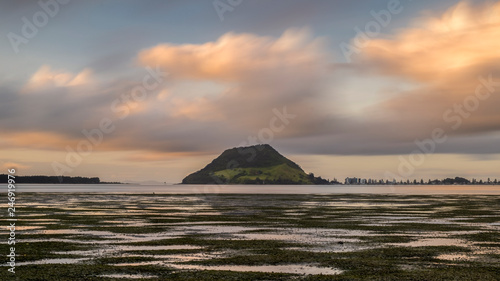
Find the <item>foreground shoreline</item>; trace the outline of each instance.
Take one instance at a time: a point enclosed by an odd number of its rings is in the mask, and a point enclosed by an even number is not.
[[[420,195],[443,194],[483,194],[500,195],[500,186],[488,185],[438,185],[428,186],[422,185],[396,186],[344,185],[181,185],[175,184],[153,185],[121,184],[108,184],[104,185],[88,184],[60,184],[56,185],[40,184],[16,184],[17,192],[64,193],[112,193],[135,194],[204,194],[407,194]],[[1,185],[3,191],[7,191],[7,184]]]
[[[419,280],[498,280],[500,269],[500,222],[500,195],[299,194],[141,194],[81,193],[21,193],[17,197],[16,206],[18,221],[16,250],[19,255],[15,275],[18,280],[176,280],[202,280],[212,278],[216,280],[343,280],[349,279]],[[0,279],[12,278],[5,266]],[[8,249],[6,243],[1,245],[4,252]]]

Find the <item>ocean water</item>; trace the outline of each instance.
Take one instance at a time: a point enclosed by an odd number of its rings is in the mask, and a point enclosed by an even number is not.
[[[353,193],[357,194],[361,193],[376,194],[407,194],[418,195],[441,194],[483,194],[500,195],[500,185],[402,185],[404,186],[376,185],[183,185],[177,184],[155,185],[118,184],[22,184],[16,184],[16,192],[81,192],[104,193],[154,193],[181,194],[215,194],[219,193],[236,194],[338,194]],[[7,184],[2,184],[2,191],[7,192]]]

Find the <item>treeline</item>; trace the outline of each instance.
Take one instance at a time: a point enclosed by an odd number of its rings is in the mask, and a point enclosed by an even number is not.
[[[313,184],[318,185],[322,185],[337,184],[341,184],[336,180],[338,179],[335,179],[331,181],[328,179],[324,179],[320,176],[317,177],[313,174],[315,173],[309,173],[308,176],[309,179]]]
[[[55,176],[44,176],[36,175],[34,176],[15,176],[14,180],[16,184],[76,184],[98,184],[102,183],[98,177],[79,177],[59,176],[61,177]],[[8,183],[8,175],[4,174],[0,174],[0,183]]]
[[[456,178],[435,179],[433,180],[429,179],[425,182],[423,179],[417,180],[418,179],[408,180],[381,180],[373,179],[351,178],[347,178],[344,184],[350,185],[414,185],[500,185],[500,180],[488,178],[488,179],[483,181],[482,179],[479,180],[475,179],[469,180],[465,178],[461,177],[454,177]]]
[[[479,184],[496,185],[500,183],[497,179],[493,179],[493,180],[489,178],[487,180],[483,181],[482,179],[478,180],[474,179],[470,180],[464,178],[458,177],[453,178],[447,178],[443,180],[432,180],[434,181],[429,180],[427,184],[442,184],[446,185],[455,184],[461,184],[465,185],[470,184],[475,185]]]
[[[397,184],[402,185],[406,184],[417,185],[496,185],[500,183],[497,179],[492,179],[488,178],[488,179],[483,181],[482,179],[478,180],[474,179],[470,180],[462,177],[457,177],[453,178],[450,178],[429,180],[425,181],[422,179],[418,181],[417,180],[409,181],[411,180],[395,182]]]

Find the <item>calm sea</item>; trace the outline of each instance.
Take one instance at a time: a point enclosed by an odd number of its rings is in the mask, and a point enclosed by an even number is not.
[[[120,184],[116,185],[106,184],[98,185],[76,184],[16,184],[16,192],[78,192],[121,193],[164,193],[179,194],[216,193],[283,194],[324,194],[349,193],[398,194],[420,194],[424,195],[429,194],[489,194],[500,195],[500,185],[431,185],[385,186],[353,185],[219,185],[150,185]],[[2,192],[7,192],[7,184],[2,184]]]

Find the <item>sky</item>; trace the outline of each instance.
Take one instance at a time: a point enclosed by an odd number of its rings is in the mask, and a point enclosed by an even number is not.
[[[471,178],[499,178],[500,154],[500,1],[361,0],[357,1],[298,0],[126,1],[25,0],[0,2],[0,167],[5,170],[15,167],[20,175],[97,176],[106,181],[154,181],[176,183],[188,174],[202,168],[225,149],[267,142],[307,171],[329,179],[351,177],[386,179],[430,179],[460,176]]]

